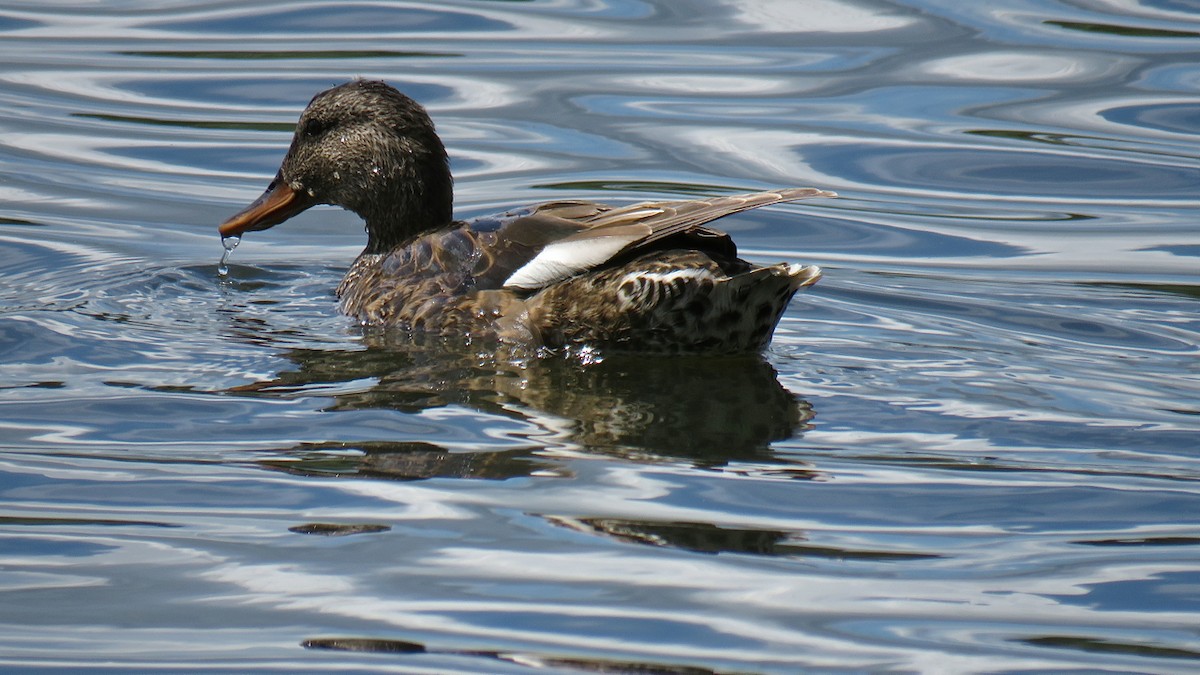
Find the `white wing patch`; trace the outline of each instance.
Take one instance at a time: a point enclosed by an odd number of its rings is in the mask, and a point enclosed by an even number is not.
[[[604,263],[629,243],[629,237],[595,237],[584,239],[567,239],[549,244],[531,260],[512,274],[504,283],[504,288],[528,290],[537,289],[588,270]]]

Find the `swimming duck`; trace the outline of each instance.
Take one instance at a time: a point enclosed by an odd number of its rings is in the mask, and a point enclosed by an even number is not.
[[[555,350],[585,347],[626,351],[690,353],[744,353],[764,350],[791,296],[820,279],[819,267],[796,264],[755,265],[739,258],[732,238],[706,224],[725,215],[780,202],[836,195],[814,188],[792,188],[687,201],[650,202],[618,207],[578,200],[553,201],[466,222],[453,220],[452,181],[446,150],[423,106],[382,81],[355,80],[316,94],[303,113],[278,173],[262,196],[218,227],[223,239],[270,228],[317,204],[334,204],[354,212],[365,221],[367,244],[336,290],[342,311],[366,324],[424,335],[490,338],[531,348]]]

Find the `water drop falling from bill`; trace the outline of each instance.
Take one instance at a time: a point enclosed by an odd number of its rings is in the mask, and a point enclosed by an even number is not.
[[[222,237],[222,244],[225,250],[220,260],[217,270],[220,277],[225,277],[229,274],[228,261],[233,251],[240,242],[240,236],[230,236],[228,237]]]

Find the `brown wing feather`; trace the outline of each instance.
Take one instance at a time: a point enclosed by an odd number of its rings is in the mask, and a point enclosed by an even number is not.
[[[700,200],[661,202],[645,202],[600,213],[589,221],[592,227],[574,236],[580,237],[603,228],[636,221],[651,225],[652,232],[644,239],[634,243],[633,247],[651,246],[655,242],[698,227],[708,222],[736,213],[776,203],[819,197],[835,197],[834,193],[813,188],[790,188],[778,190],[716,197]]]
[[[709,222],[727,215],[775,203],[815,197],[834,197],[835,193],[811,188],[791,188],[779,190],[684,201],[645,202],[617,208],[586,202],[558,202],[538,207],[536,213],[539,217],[573,219],[584,227],[562,238],[545,240],[541,249],[553,245],[556,254],[571,248],[592,251],[572,263],[565,260],[569,255],[539,256],[539,250],[527,259],[528,267],[513,267],[514,275],[504,284],[511,288],[533,289],[601,266],[655,249],[670,248],[695,249],[730,258],[737,257],[736,246],[728,235],[718,229],[703,226]]]
[[[527,210],[484,219],[467,225],[475,234],[480,257],[470,271],[479,289],[500,288],[512,274],[527,264],[551,244],[578,244],[591,250],[604,250],[594,262],[556,277],[562,278],[657,248],[695,249],[730,258],[736,257],[737,249],[730,237],[718,229],[704,226],[709,222],[727,215],[774,203],[816,197],[834,196],[830,192],[809,188],[796,188],[685,201],[644,202],[618,208],[584,200],[564,200],[540,204]],[[486,221],[489,227],[478,225]]]

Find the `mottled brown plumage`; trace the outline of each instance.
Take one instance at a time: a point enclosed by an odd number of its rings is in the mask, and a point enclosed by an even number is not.
[[[698,200],[642,203],[618,208],[586,201],[552,202],[468,222],[451,220],[452,184],[445,151],[427,115],[417,103],[382,82],[354,81],[318,94],[303,113],[294,138],[275,180],[261,198],[219,227],[224,238],[270,227],[317,203],[339,204],[365,218],[369,242],[338,288],[342,311],[364,322],[416,334],[491,339],[534,348],[589,346],[636,351],[707,353],[749,352],[764,349],[791,296],[820,277],[817,267],[782,264],[760,267],[739,259],[732,238],[706,224],[725,215],[779,202],[834,194],[810,188],[794,188]]]

